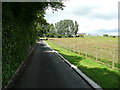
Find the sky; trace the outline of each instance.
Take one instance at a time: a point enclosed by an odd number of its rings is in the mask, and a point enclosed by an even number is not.
[[[70,19],[74,21],[77,21],[79,25],[79,29],[78,33],[83,33],[95,35],[101,35],[105,34],[112,35],[118,35],[118,3],[120,0],[66,0],[64,3],[64,5],[67,7],[64,7],[64,10],[58,10],[58,12],[56,11],[55,10],[54,14],[50,8],[47,10],[46,11],[45,19],[46,19],[48,23],[51,23],[56,24],[54,23],[61,21],[59,20]]]

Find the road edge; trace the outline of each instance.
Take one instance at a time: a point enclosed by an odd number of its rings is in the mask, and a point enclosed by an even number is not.
[[[50,47],[47,43],[48,42],[44,41],[47,46],[51,49],[54,51],[52,52],[54,52],[66,63],[80,76],[93,88],[96,89],[103,90],[103,88],[91,79],[86,75],[79,69],[74,65],[72,64],[60,54],[55,50]]]
[[[26,63],[30,60],[29,59],[30,56],[37,46],[37,42],[32,48],[31,46],[31,50],[30,50],[25,58],[19,66],[11,78],[8,82],[6,86],[1,88],[3,89],[1,90],[5,90],[13,87],[14,83],[15,82],[17,77],[18,77],[18,73],[20,73],[20,71],[24,69],[26,67]]]

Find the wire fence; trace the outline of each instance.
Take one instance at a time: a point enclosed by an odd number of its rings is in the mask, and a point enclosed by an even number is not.
[[[77,53],[81,55],[82,55],[87,58],[87,57],[91,58],[97,62],[98,62],[107,66],[112,67],[110,68],[115,68],[119,69],[120,65],[120,63],[118,63],[118,53],[120,50],[119,51],[115,49],[105,48],[103,48],[95,46],[89,47],[91,46],[86,46],[88,45],[84,43],[84,45],[79,43],[79,44],[75,42],[71,41],[74,43],[71,44],[68,40],[67,42],[63,41],[59,41],[52,39],[49,40],[49,41],[54,44],[61,47]]]

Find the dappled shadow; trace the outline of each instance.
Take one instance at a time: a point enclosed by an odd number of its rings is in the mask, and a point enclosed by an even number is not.
[[[46,53],[50,52],[53,53],[54,51],[48,46],[44,43],[43,42],[39,42],[38,44],[41,49],[43,49],[42,52]]]
[[[81,60],[85,60],[85,58],[78,56],[72,55],[68,55],[61,53],[59,53],[73,64],[77,66],[78,66],[79,69],[92,79],[102,87],[105,88],[118,88],[119,87],[120,89],[119,83],[120,85],[119,80],[120,82],[120,76],[116,73],[118,72],[111,71],[107,68],[103,67],[99,68],[98,67],[94,67],[94,64],[93,67],[90,68],[86,66],[80,65]]]

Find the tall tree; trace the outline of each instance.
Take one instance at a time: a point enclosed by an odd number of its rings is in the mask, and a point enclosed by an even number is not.
[[[75,22],[75,36],[77,34],[79,25],[78,24],[76,20]]]
[[[50,25],[49,31],[50,29],[49,33],[55,33],[54,26],[55,25],[51,24]]]
[[[76,35],[78,31],[78,25],[76,21],[75,20],[75,25],[73,21],[69,19],[64,19],[66,20],[62,20],[56,23],[55,24],[55,28],[56,32],[64,37],[68,37],[74,35]]]

